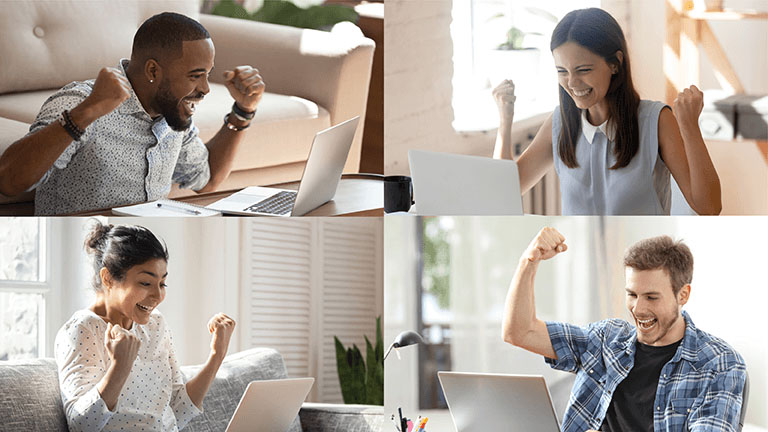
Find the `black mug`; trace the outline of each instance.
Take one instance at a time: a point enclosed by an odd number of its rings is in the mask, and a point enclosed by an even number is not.
[[[386,176],[384,179],[384,209],[386,213],[399,212],[407,212],[413,203],[413,191],[411,178],[407,176]]]

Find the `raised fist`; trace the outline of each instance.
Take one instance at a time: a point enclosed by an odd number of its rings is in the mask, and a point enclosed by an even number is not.
[[[703,108],[703,94],[696,86],[692,85],[678,94],[673,104],[673,111],[679,124],[698,125],[698,120]]]
[[[562,252],[567,251],[567,246],[563,235],[553,228],[549,227],[544,227],[532,241],[522,256],[526,258],[531,262],[537,262],[549,259]]]
[[[514,114],[514,103],[516,99],[514,92],[515,88],[514,83],[510,80],[503,80],[492,92],[492,94],[499,110],[500,121],[511,124]]]
[[[127,78],[117,69],[109,67],[101,69],[95,82],[92,92],[83,103],[92,111],[95,118],[101,117],[110,113],[130,97],[130,91],[131,87]]]
[[[255,111],[260,100],[265,90],[265,84],[260,75],[258,70],[249,66],[238,66],[233,70],[229,70],[224,73],[225,84],[231,95],[239,107],[249,112]]]
[[[105,346],[109,356],[113,363],[124,366],[129,370],[133,363],[137,357],[140,346],[140,342],[136,336],[124,329],[119,325],[113,325],[110,323],[105,333]]]
[[[212,334],[211,345],[211,351],[213,355],[225,356],[228,349],[228,346],[236,324],[234,320],[222,313],[220,313],[213,316],[208,323],[208,331]]]

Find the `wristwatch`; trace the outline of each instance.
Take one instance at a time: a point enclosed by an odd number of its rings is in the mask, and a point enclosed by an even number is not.
[[[229,120],[229,116],[233,113],[227,113],[224,117],[224,125],[229,129],[235,131],[241,131],[247,129],[251,124],[250,122],[245,125],[245,126],[240,127],[233,125]]]

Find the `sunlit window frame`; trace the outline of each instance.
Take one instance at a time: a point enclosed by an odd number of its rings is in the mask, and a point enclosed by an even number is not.
[[[38,257],[39,261],[38,266],[38,279],[41,281],[22,281],[0,280],[0,292],[5,293],[28,294],[39,294],[43,297],[38,315],[37,330],[38,336],[37,357],[48,357],[53,354],[49,352],[48,341],[51,336],[48,328],[49,320],[49,304],[51,293],[51,257],[52,250],[51,246],[50,225],[50,219],[46,218],[38,218]],[[39,253],[42,248],[44,253]]]

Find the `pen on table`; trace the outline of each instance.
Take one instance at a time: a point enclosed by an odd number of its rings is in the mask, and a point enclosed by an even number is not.
[[[424,431],[424,428],[428,420],[429,419],[425,417],[421,422],[416,432],[420,432]]]
[[[168,208],[181,211],[186,212],[190,214],[198,215],[201,213],[197,210],[195,210],[168,204],[163,204],[159,202],[157,204],[158,209],[159,208]]]
[[[395,417],[393,413],[391,416],[391,420],[396,427],[396,428],[398,432],[402,432],[399,425],[398,424],[395,419]]]

